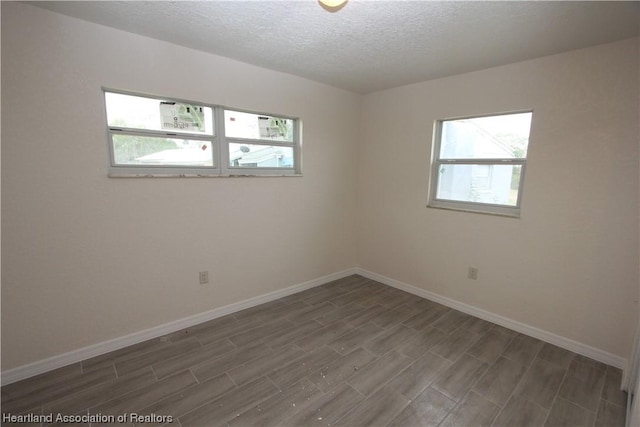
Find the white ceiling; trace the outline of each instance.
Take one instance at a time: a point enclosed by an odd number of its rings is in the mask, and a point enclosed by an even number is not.
[[[366,93],[440,77],[472,71],[636,36],[639,34],[640,2],[506,2],[394,1],[351,0],[337,13],[326,12],[315,0],[166,2],[83,1],[79,2],[30,2],[37,6],[67,15],[310,79],[359,93]]]

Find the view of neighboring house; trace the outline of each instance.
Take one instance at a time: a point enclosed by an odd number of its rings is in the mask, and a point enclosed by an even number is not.
[[[473,164],[465,165],[457,164],[455,165],[442,165],[439,170],[440,176],[438,191],[439,198],[463,201],[469,201],[492,204],[500,204],[515,205],[517,194],[512,188],[512,175],[520,173],[520,166],[516,165]],[[442,134],[441,159],[501,159],[514,157],[514,150],[508,142],[502,140],[484,129],[472,120],[457,120],[443,123]]]
[[[243,139],[251,141],[252,143],[233,142],[229,144],[229,167],[250,168],[256,167],[291,168],[294,163],[294,152],[292,147],[260,144],[259,141],[280,141],[291,139],[292,121],[288,119],[282,119],[235,111],[225,111],[225,133],[227,137]],[[129,163],[145,165],[176,165],[199,166],[211,166],[213,161],[210,144],[200,141],[164,138],[167,143],[175,144],[176,148],[165,149],[149,154],[137,157]]]

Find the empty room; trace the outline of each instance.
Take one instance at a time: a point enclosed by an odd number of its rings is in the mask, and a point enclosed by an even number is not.
[[[640,2],[469,2],[334,0],[190,2],[1,2],[2,219],[1,352],[2,425],[250,426],[639,426],[640,292]]]

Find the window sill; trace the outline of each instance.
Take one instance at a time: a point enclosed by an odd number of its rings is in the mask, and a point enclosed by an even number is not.
[[[492,206],[462,206],[440,205],[428,204],[427,208],[461,212],[504,217],[514,219],[521,219],[520,210],[518,209],[503,208],[499,210],[492,210]]]
[[[132,173],[109,173],[108,178],[243,178],[284,177],[302,177],[302,174],[295,173],[279,174],[275,173],[265,174],[230,174],[226,175],[216,174],[165,174],[149,173],[145,174],[139,173],[140,174]]]

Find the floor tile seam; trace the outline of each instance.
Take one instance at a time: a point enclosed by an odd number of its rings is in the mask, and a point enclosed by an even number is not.
[[[132,351],[133,354],[123,354],[119,356],[107,356],[111,353],[126,349],[127,347],[102,355],[87,359],[82,361],[83,364],[89,360],[97,358],[104,357],[104,360],[99,360],[96,364],[104,363],[109,362],[114,365],[123,363],[133,359],[141,357],[152,354],[160,350],[167,348],[174,347],[178,345],[177,343],[170,340],[166,341],[158,341],[162,343],[158,348],[147,349],[144,351],[140,351],[139,354],[135,354],[136,350]],[[184,340],[192,339],[202,345],[195,337],[189,336],[191,337],[184,338]]]
[[[595,410],[587,408],[571,399],[568,397],[566,397],[558,395],[557,398],[561,399],[581,408],[582,409],[586,410],[592,413],[597,413],[598,409],[596,408]],[[598,406],[600,401],[605,399],[599,398],[598,399]]]
[[[363,400],[359,402],[348,411],[335,421],[332,425],[336,425],[343,419],[356,410],[360,406],[364,404],[367,400],[376,393],[373,393],[369,396],[364,396]],[[407,401],[403,406],[398,412],[389,422],[391,422],[405,410],[412,402],[412,400],[407,398],[403,395],[394,389],[391,389],[395,392],[406,399]],[[376,392],[381,390],[380,388]]]
[[[516,396],[516,392],[518,388],[524,379],[528,374],[531,368],[530,366],[527,366],[515,361],[505,358],[505,359],[524,367],[525,367],[525,370],[520,377],[516,383],[511,391],[510,395],[508,397],[505,401],[503,405],[499,405],[504,409],[508,404],[510,400]],[[525,398],[528,401],[535,404],[546,411],[548,410],[535,402]],[[488,373],[491,367],[490,365],[486,372],[482,377]],[[481,377],[476,384],[482,379]],[[477,392],[482,395],[478,390]]]
[[[347,385],[361,396],[363,397],[363,401],[367,399],[368,396],[363,393],[359,390],[347,380],[343,381],[343,383]],[[338,383],[326,391],[325,394],[329,394],[332,390],[336,389],[339,385]]]
[[[157,374],[154,369],[152,365],[149,365],[149,367],[155,378],[155,379],[157,382],[160,381]],[[170,375],[166,377],[166,378],[170,377]]]
[[[252,380],[255,381],[261,378],[265,378],[268,381],[273,385],[274,385],[279,392],[284,392],[283,389],[270,378],[266,375],[265,375]],[[302,379],[301,379],[295,383],[302,381]],[[296,383],[292,384],[295,385],[295,384]],[[230,375],[229,376],[230,378]]]
[[[548,410],[547,416],[545,418],[544,423],[546,424],[549,418],[552,409],[557,400],[560,399],[565,400],[560,397],[560,391],[568,376],[568,372],[569,370],[568,368],[564,370],[563,377],[552,401],[551,405]]]
[[[597,397],[598,403],[603,400],[604,384],[604,377],[600,380],[602,383],[600,386],[600,390]],[[582,408],[591,412],[595,412],[592,410],[584,407],[567,397],[561,396],[558,393],[558,396]],[[576,380],[583,385],[586,385],[587,381],[584,381],[574,375],[570,374],[567,368],[567,378],[572,377]],[[564,380],[558,391],[559,393],[564,384]],[[597,409],[594,411],[597,412]]]
[[[475,379],[472,384],[470,384],[468,388],[467,393],[471,391],[480,380],[486,373],[490,368],[491,365],[487,364],[486,362],[480,361],[483,365],[487,365],[484,368],[484,372]],[[479,369],[483,367],[481,364],[474,372],[475,373]],[[460,359],[463,355],[464,357],[464,354],[460,356]]]
[[[110,378],[105,381],[95,384],[90,387],[75,391],[70,394],[67,394],[59,398],[52,400],[45,400],[41,402],[38,406],[42,406],[42,412],[46,406],[61,401],[63,401],[88,390],[93,390],[94,388],[102,386],[107,383],[118,380],[117,373],[115,378]]]
[[[240,334],[236,332],[232,332],[234,333],[223,334],[219,336],[215,336],[215,338],[211,339],[205,335],[203,336],[197,336],[197,333],[192,336],[199,342],[202,347],[206,347],[219,341],[224,340],[229,340],[230,344],[236,345],[229,338],[236,335]],[[239,333],[241,334],[250,331],[246,330]],[[250,328],[253,329],[255,328]]]
[[[392,376],[388,378],[385,382],[380,385],[377,385],[368,396],[363,394],[367,398],[371,396],[377,392],[391,383],[394,379],[402,374],[408,367],[412,365],[416,361],[412,361],[412,362],[403,368],[402,368]],[[374,362],[383,358],[383,356],[379,356],[377,359],[375,359],[367,364],[368,365]],[[347,382],[349,381],[344,381],[357,391],[361,392],[355,388],[356,387]],[[399,354],[407,358],[412,359],[406,356],[399,352]],[[396,391],[392,386],[389,387]],[[434,381],[432,380],[430,384]]]
[[[235,386],[237,388],[241,387],[240,386],[233,378],[230,374],[229,371],[225,371],[224,374],[225,375],[228,377]],[[245,366],[243,365],[242,365],[238,367]],[[249,382],[251,382],[250,380]]]
[[[22,411],[18,413],[14,413],[5,411],[2,411],[2,413],[10,413],[13,415],[34,414],[39,415],[43,414],[44,406],[45,405],[39,405],[31,409]]]
[[[500,334],[500,335],[507,336],[508,338],[507,342],[506,342],[502,351],[498,356],[498,358],[500,357],[504,357],[503,354],[506,350],[511,344],[517,336],[517,333],[513,334],[509,334],[499,331],[501,330],[499,330],[494,331]],[[489,322],[493,324],[492,325],[491,329],[486,333],[488,333],[493,330],[495,326],[500,326],[492,322]],[[516,361],[513,361],[520,364],[521,365],[526,366]]]
[[[67,382],[69,378],[65,376],[59,380],[53,381],[50,383],[46,383],[43,385],[38,385],[32,384],[32,389],[27,391],[22,390],[17,396],[15,395],[16,391],[14,389],[14,397],[9,396],[2,400],[2,406],[9,406],[17,401],[40,394],[44,396],[48,394],[55,389],[57,385]],[[81,378],[87,374],[79,374],[77,373],[71,376],[71,380],[75,380]],[[115,378],[110,378],[105,381],[117,379],[117,372],[115,372],[115,368],[112,363],[111,368],[115,374]],[[106,367],[100,369],[105,369],[106,372]]]
[[[345,358],[350,354],[356,351],[360,348],[368,353],[373,356],[373,359],[363,365],[358,367],[358,371],[367,367],[381,358],[381,356],[377,356],[373,353],[366,349],[362,347],[358,347],[350,352],[344,355],[340,355],[340,358]],[[323,368],[319,368],[310,373],[306,375],[303,379],[305,378],[321,390],[317,383],[314,382],[310,377],[314,374]],[[341,382],[344,383],[348,383],[348,380],[357,374],[357,372],[345,378],[343,378]],[[336,387],[337,384],[340,384],[340,382],[333,385],[326,390],[328,391]],[[339,359],[332,362],[330,364],[336,363]],[[355,389],[355,387],[350,384],[349,385]]]
[[[499,414],[503,411],[503,407],[499,405],[496,404],[490,400],[486,398],[479,393],[474,391],[472,387],[468,393],[474,392],[489,402],[497,406],[498,410],[494,415],[489,423],[488,422],[489,426],[493,425],[493,424],[498,418]]]
[[[285,426],[288,424],[282,424],[286,421],[300,413],[302,409],[297,407],[293,412],[289,414],[276,425],[279,426]],[[260,405],[266,401],[261,401],[261,402],[248,408],[239,414],[242,415],[257,408]],[[322,390],[318,389],[320,393],[316,396],[308,399],[314,401],[324,396],[326,394]],[[295,382],[290,386],[293,387],[296,385],[301,383],[304,379],[308,380],[305,376],[298,381]],[[283,394],[287,391],[282,390],[275,382],[269,379]],[[267,400],[274,396],[272,394]],[[315,385],[312,381],[311,384]],[[225,425],[229,425],[228,423]]]
[[[411,359],[414,360],[412,357],[405,355],[402,351],[396,348],[406,343],[410,340],[408,339],[395,346],[394,346],[389,349],[385,352],[379,355],[375,353],[372,349],[369,348],[364,346],[364,342],[361,346],[362,348],[373,354],[377,357],[383,357],[390,353],[390,352],[395,351],[402,355]],[[368,342],[371,341],[370,339]]]
[[[243,345],[247,345],[247,343],[240,345],[233,342],[231,338],[235,337],[252,332],[259,328],[265,327],[270,324],[275,324],[283,319],[278,319],[273,321],[262,324],[250,329],[237,334],[231,335],[224,337],[219,338],[222,339],[226,338],[233,343],[236,347],[240,347]],[[287,330],[294,328],[298,326],[288,319],[284,319],[291,324],[291,326],[287,326]],[[259,339],[261,340],[275,334],[279,332],[279,331],[272,333],[268,335],[263,336]],[[218,341],[217,339],[213,342]]]
[[[495,332],[497,332],[502,335],[509,336],[509,338],[503,350],[500,354],[499,357],[502,356],[502,355],[511,344],[514,340],[517,335],[518,334],[514,334],[512,335],[501,332],[499,330]],[[493,324],[494,326],[498,326],[494,323]]]
[[[438,328],[439,327],[433,327],[433,328],[441,331],[447,334],[445,335],[448,336],[452,335],[462,329],[466,330],[466,328],[463,328],[463,324],[460,325],[449,332],[446,331],[446,330]],[[470,331],[468,332],[473,333],[476,335],[478,335],[479,334]]]
[[[179,353],[169,357],[158,360],[146,365],[142,365],[142,366],[131,371],[122,373],[118,372],[118,369],[115,361],[113,362],[113,366],[117,377],[125,376],[142,369],[146,367],[150,367],[155,364],[157,364],[175,359],[180,357],[184,357],[185,352],[183,351]],[[193,339],[199,346],[188,350],[186,353],[190,353],[195,351],[200,350],[205,347],[198,339],[194,338]],[[125,364],[130,361],[124,361]],[[165,349],[170,347],[164,347]]]
[[[502,357],[512,362],[517,363],[522,366],[525,366],[527,369],[528,370],[533,364],[535,360],[535,358],[532,359],[530,363],[526,364],[523,364],[523,363],[519,361],[509,357],[509,356],[504,354],[505,350],[506,351],[506,347],[505,349],[500,355],[499,357]]]
[[[540,345],[538,350],[537,350],[535,355],[533,358],[531,363],[533,364],[533,363],[537,358],[538,360],[538,356],[544,347],[545,342],[540,340],[537,341],[539,341],[543,344],[541,345]],[[525,335],[526,337],[533,338],[528,335]],[[566,368],[566,372],[568,372],[568,368]],[[545,359],[541,359],[539,360],[543,360]],[[548,361],[547,363],[549,363]],[[554,363],[553,365],[555,365]]]
[[[597,408],[595,411],[584,407],[577,403],[567,398],[558,395],[557,398],[558,399],[564,401],[580,408],[591,413],[592,414],[596,415],[598,411]]]
[[[202,404],[186,412],[178,417],[173,416],[174,422],[180,418],[190,413],[224,397],[230,392],[238,389],[239,387],[235,386],[235,388],[231,389],[217,397]],[[138,410],[138,413],[144,414],[148,408],[150,408],[158,403],[171,397],[176,395],[177,393],[181,393],[188,390],[198,386],[198,385],[202,383],[197,383],[168,396],[164,396],[164,397]]]
[[[275,352],[289,346],[295,347],[295,348],[303,351],[306,353],[308,352],[302,348],[295,343],[295,341],[291,341],[293,342],[288,342],[277,345],[275,347],[271,346],[274,344],[270,344],[265,342],[262,343],[265,345],[271,350]],[[315,331],[311,331],[310,333],[314,332]]]
[[[498,412],[489,425],[492,426],[504,411],[504,410],[507,406],[507,403],[509,403],[509,399],[511,399],[511,395],[507,401],[503,404],[505,405],[500,405],[495,402],[484,395],[477,390],[474,390],[472,387],[471,391],[473,391],[477,393],[481,396],[488,400],[490,402],[499,407]]]
[[[507,328],[492,322],[488,322],[492,324],[491,329],[490,327],[489,331],[494,331],[499,333],[503,335],[507,335],[511,338],[509,344],[518,334],[518,333]],[[501,331],[501,328],[505,329],[512,332],[512,333],[505,332]]]
[[[610,404],[621,408],[626,409],[627,406],[626,401],[624,405],[621,405],[603,397],[601,397],[600,400],[604,401]]]
[[[329,300],[339,298],[347,294],[337,295],[326,295],[321,297],[323,298],[316,302],[313,302],[313,299],[317,298],[321,293],[321,292],[316,293],[318,294],[308,296],[299,301],[306,303],[304,304],[306,304],[311,308],[319,305],[325,303],[329,303],[333,305]],[[307,301],[310,300],[312,301]]]
[[[201,383],[195,374],[192,369],[192,367],[188,367],[187,370],[195,380],[196,381],[196,385]]]
[[[425,325],[422,325],[422,329],[418,329],[412,328],[418,331],[421,331],[427,328],[432,328],[444,333],[448,336],[450,333],[454,332],[457,328],[450,332],[448,332],[445,330],[433,325],[435,323],[445,314],[448,312],[443,312],[443,314],[434,319]],[[411,328],[411,327],[407,325],[404,326],[407,326]]]
[[[443,367],[436,371],[432,378],[427,382],[425,386],[420,389],[418,393],[416,393],[416,398],[421,394],[428,388],[433,388],[431,387],[438,377],[445,371],[451,367],[451,363],[447,366]],[[404,369],[397,375],[393,378],[397,377],[411,367],[415,363],[417,362],[417,359]],[[406,396],[391,386],[389,386],[404,396],[412,402],[412,401],[416,399],[410,399]],[[434,388],[432,389],[451,400],[455,401]],[[448,360],[444,359],[445,361],[449,362]],[[389,382],[393,381],[393,379]]]
[[[488,361],[480,359],[481,358],[471,353],[470,352],[470,351],[473,346],[468,348],[466,352],[463,354],[465,354],[474,358],[484,363],[488,364],[490,369],[497,361],[498,361],[501,356],[499,353],[492,361]]]
[[[292,360],[287,362],[285,365],[272,369],[263,375],[261,376],[269,379],[268,380],[276,385],[280,390],[281,388],[274,379],[270,377],[271,374],[287,365],[296,361],[308,355],[314,351],[319,351],[323,349],[323,348],[329,351],[334,351],[339,357],[343,357],[347,355],[342,355],[326,345],[325,345],[307,351],[303,349],[301,350],[306,353]],[[305,379],[312,383],[312,384],[317,387],[317,385],[307,377],[311,374],[322,368],[318,368],[312,372],[305,374],[302,377],[294,379],[296,380],[287,384],[290,386],[300,382]],[[248,382],[254,381],[262,377],[258,377]],[[319,389],[321,392],[323,391]],[[330,362],[333,363],[334,361]]]
[[[43,404],[43,410],[46,405],[54,404],[57,402],[62,401],[73,398],[75,395],[89,391],[91,391],[98,387],[102,386],[107,383],[116,381],[122,377],[99,384],[97,384],[91,387],[83,389],[71,395],[67,395],[59,399],[53,400]],[[84,410],[88,412],[91,409],[121,397],[130,393],[132,393],[151,385],[151,384],[144,384],[137,387],[118,394],[113,396],[109,399],[101,402],[92,406],[86,407]],[[145,366],[145,367],[127,374],[125,376],[147,369],[153,373],[151,366]],[[158,381],[156,376],[156,380],[153,384],[157,384]]]
[[[463,352],[458,355],[455,359],[448,359],[445,357],[438,354],[433,351],[434,346],[432,346],[430,350],[429,350],[420,357],[422,357],[427,353],[429,353],[433,355],[441,358],[451,363],[450,367],[457,363],[460,359],[466,355],[478,361],[483,364],[487,365],[487,371],[491,366],[491,364],[481,360],[478,358],[467,353],[468,348]]]
[[[325,343],[322,343],[319,347],[315,348],[311,348],[306,352],[311,352],[317,349],[324,347],[331,348],[327,346],[330,343],[357,329],[359,329],[358,328],[351,326],[347,323],[345,321],[345,325],[349,328],[348,329],[338,336],[335,337],[329,341]],[[307,337],[304,337],[300,339],[293,342],[293,344],[303,349],[304,350],[305,349],[300,346],[296,343],[302,340]],[[319,329],[321,329],[327,327],[328,326],[324,326],[324,327]]]
[[[471,388],[461,396],[459,401],[456,401],[450,397],[442,393],[446,397],[450,400],[455,402],[454,406],[440,422],[437,426],[442,426],[446,419],[465,402],[465,400],[470,393],[474,391],[477,395],[478,393]],[[492,425],[498,415],[497,414],[491,419],[491,423],[488,425]],[[480,395],[483,398],[493,404],[493,402],[485,398],[484,396]],[[500,412],[502,411],[497,411]]]
[[[601,413],[601,409],[604,409],[600,407],[603,405],[599,404],[603,401],[606,403],[607,402],[603,400],[605,399],[601,399],[598,405],[598,408],[595,414],[594,425],[596,424],[599,417]],[[619,408],[621,408],[620,406]],[[625,418],[626,420],[626,417]]]
[[[281,368],[283,366],[272,368],[267,371],[262,373],[256,377],[250,378],[239,383],[232,378],[231,371],[235,369],[245,367],[246,363],[232,368],[224,372],[228,375],[237,386],[240,387],[257,380],[261,378],[267,378],[268,375]],[[295,362],[303,357],[309,353],[304,352],[307,353],[298,356],[286,362],[287,364]],[[269,377],[268,379],[275,384],[275,382]],[[254,359],[254,362],[260,359]]]
[[[455,404],[440,421],[437,425],[437,427],[443,426],[445,421],[453,412],[457,407],[458,406],[458,402],[453,401],[455,402]],[[449,399],[449,400],[453,400],[451,398],[445,395],[445,397]]]
[[[469,391],[473,391],[492,403],[499,407],[500,409],[499,413],[501,413],[507,405],[512,396],[512,394],[511,393],[503,405],[502,404],[493,400],[488,396],[487,396],[479,390],[475,389],[475,384]],[[486,373],[486,371],[481,378],[482,379]]]
[[[567,365],[566,367],[553,361],[539,357],[536,357],[534,360],[535,363],[535,360],[540,360],[552,365],[563,369],[568,371],[569,367]]]
[[[466,354],[480,361],[489,365],[489,366],[492,365],[468,353],[469,350],[478,342],[481,337],[478,337],[476,340],[469,344],[463,349],[462,353],[456,360],[456,361],[461,357]],[[453,331],[452,334],[450,334],[444,337],[443,338],[439,343],[440,343],[449,336],[453,334]],[[447,360],[451,360],[444,357],[445,356],[438,355],[438,356],[443,358]],[[432,348],[438,345],[439,344],[435,344]],[[433,353],[435,354],[437,355],[437,353]]]
[[[228,418],[224,419],[223,425],[227,426],[231,420],[238,417],[243,413],[251,409],[260,405],[272,397],[283,391],[274,382],[267,378],[270,383],[276,387],[276,391],[262,396],[257,400],[252,401],[250,404],[240,408],[237,412],[235,410],[236,415],[233,415]],[[178,418],[183,418],[186,414],[185,414]],[[209,402],[211,405],[214,401]],[[221,398],[225,396],[222,394]]]
[[[154,401],[142,408],[145,409],[154,405],[170,397],[172,397],[186,390],[198,385],[199,383],[196,377],[191,373],[193,377],[196,382],[192,384],[186,386],[169,394],[165,395]],[[124,397],[128,394],[133,393],[140,390],[145,387],[152,385],[152,384],[147,385],[142,387],[125,393],[114,397],[106,401],[87,408],[88,413],[91,414],[91,410],[97,408],[101,406],[109,403],[117,399]],[[153,384],[156,387],[158,381]],[[136,412],[135,409],[130,412]],[[181,371],[173,375],[176,375],[182,371]],[[138,412],[142,410],[138,408]]]
[[[492,426],[495,421],[508,405],[511,400],[518,397],[515,393],[522,379],[526,376],[526,372],[524,372],[520,379],[503,405],[492,401],[488,398],[483,395],[480,391],[474,390],[479,394],[486,398],[488,400],[501,407],[501,409],[492,422]],[[545,423],[551,409],[544,408],[543,406],[538,403],[523,396],[522,399],[535,406],[545,413]]]
[[[181,369],[187,369],[192,370],[197,369],[205,365],[216,362],[220,358],[227,357],[234,351],[240,350],[244,347],[237,347],[237,348],[223,354],[217,356],[211,359],[204,360],[197,363],[191,365]],[[261,357],[255,357],[257,358],[249,359],[243,363],[236,365],[209,378],[204,379],[203,381],[206,381],[210,379],[221,375],[228,372],[230,370],[243,366],[256,360]],[[264,345],[271,351],[277,351],[272,349],[265,344],[261,342],[260,343]],[[170,376],[181,371],[179,371],[163,377],[162,379],[166,378]],[[196,372],[192,371],[193,375],[197,377]]]
[[[240,349],[243,347],[253,344],[257,343],[261,343],[268,346],[270,348],[266,343],[265,340],[278,333],[282,331],[278,331],[266,336],[263,336],[259,338],[250,341],[246,343],[238,344],[233,343],[233,340],[232,342],[236,348],[234,350]],[[288,332],[294,328],[292,327],[291,327],[284,330]]]
[[[25,409],[18,411],[14,412],[12,406],[11,408],[11,403],[14,403],[10,401],[11,402],[6,402],[2,403],[3,413],[11,413],[17,415],[23,414],[34,413],[31,411],[39,409],[39,414],[41,414],[44,409],[44,407],[48,402],[46,401],[38,403],[39,402],[35,402],[33,403],[37,406],[32,407],[32,409]],[[3,410],[9,407],[9,411]],[[19,397],[23,398],[24,396]]]
[[[482,363],[487,365],[487,371],[495,364],[498,359],[495,361],[491,363],[485,361],[467,352],[464,352],[457,360],[456,358],[456,363],[462,356],[466,355]],[[444,360],[448,360],[450,359],[446,359]],[[438,356],[441,357],[443,356]]]
[[[603,377],[601,381],[602,384],[600,386],[600,391],[598,394],[598,405],[599,407],[599,402],[604,399],[604,389],[606,381],[606,369],[605,371],[605,375],[603,375]],[[596,413],[598,410],[598,408],[596,408]]]

